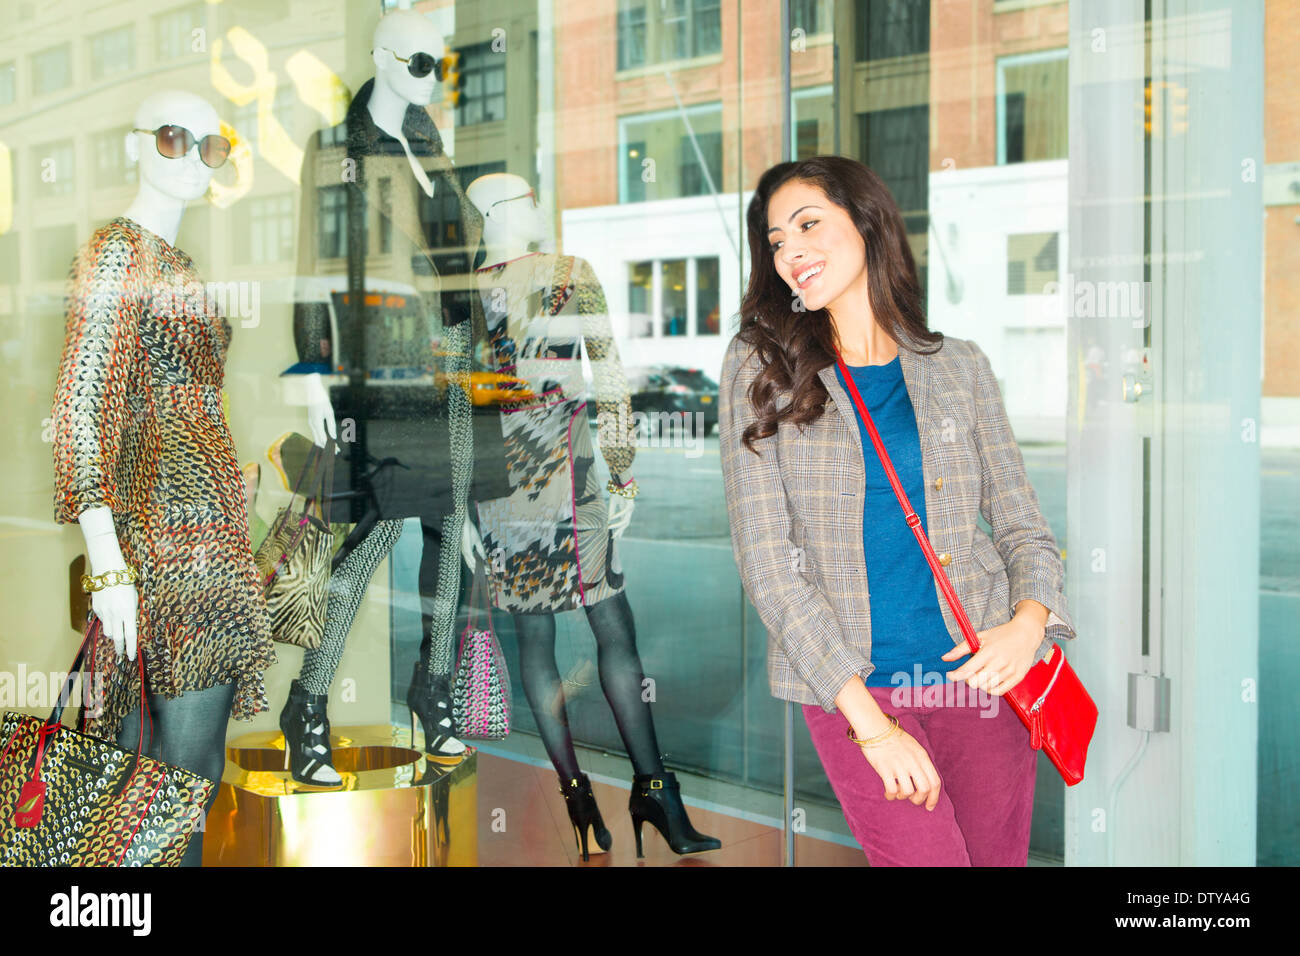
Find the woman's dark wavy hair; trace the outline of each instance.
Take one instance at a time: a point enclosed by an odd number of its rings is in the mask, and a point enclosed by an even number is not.
[[[742,442],[757,454],[754,441],[774,435],[783,420],[803,427],[821,416],[829,395],[818,373],[836,360],[834,329],[827,310],[796,311],[791,290],[776,270],[768,236],[768,204],[775,190],[793,179],[819,187],[830,202],[848,212],[864,241],[870,307],[875,320],[901,347],[920,352],[919,344],[936,344],[941,349],[944,335],[928,329],[915,263],[898,206],[882,180],[870,168],[851,158],[824,155],[773,166],[761,176],[746,213],[751,266],[748,286],[740,307],[741,321],[738,338],[754,347],[763,366],[748,391],[758,418],[743,431]],[[792,400],[778,408],[778,399],[787,392]]]

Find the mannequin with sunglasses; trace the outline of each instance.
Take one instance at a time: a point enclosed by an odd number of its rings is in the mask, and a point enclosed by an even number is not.
[[[158,92],[143,101],[123,145],[128,159],[139,168],[139,190],[126,212],[95,232],[73,262],[66,333],[52,411],[56,520],[79,523],[85,539],[93,611],[103,631],[87,656],[105,691],[100,713],[83,713],[82,729],[134,751],[140,738],[138,654],[143,661],[150,714],[145,753],[218,782],[223,775],[226,722],[268,709],[262,672],[274,662],[269,621],[251,554],[243,478],[223,412],[221,391],[231,326],[202,295],[192,259],[174,245],[186,206],[202,196],[229,149],[212,106],[188,92]],[[202,832],[193,836],[181,866],[202,865]]]
[[[281,717],[294,778],[304,783],[330,787],[340,781],[332,765],[326,705],[344,643],[375,569],[396,544],[404,518],[419,517],[423,537],[419,579],[423,637],[406,698],[413,719],[423,726],[426,753],[437,762],[453,763],[468,751],[453,734],[450,689],[462,563],[477,539],[466,513],[474,456],[471,404],[467,390],[473,341],[482,336],[482,312],[473,289],[472,263],[479,251],[481,217],[464,196],[427,109],[438,83],[444,41],[430,20],[416,12],[397,10],[381,18],[371,43],[376,75],[358,90],[342,123],[325,137],[334,150],[313,137],[303,155],[299,276],[340,275],[339,250],[321,254],[323,224],[316,221],[327,189],[343,186],[347,300],[338,306],[338,342],[332,341],[327,313],[303,301],[294,312],[299,369],[344,368],[350,384],[329,389],[336,421],[355,423],[355,441],[344,442],[335,474],[335,500],[350,502],[355,526],[334,558],[322,645],[307,653]],[[435,363],[433,385],[367,385],[380,367]],[[369,274],[417,291],[415,317],[405,295],[373,295],[365,283]],[[394,330],[414,325],[419,331],[408,343],[396,342]],[[385,313],[392,299],[403,299],[401,319]]]
[[[617,352],[602,288],[588,262],[578,257],[528,251],[529,245],[549,239],[549,223],[528,183],[516,175],[500,173],[478,177],[466,193],[483,214],[486,263],[476,274],[484,310],[491,369],[513,377],[519,400],[501,404],[498,415],[508,471],[508,493],[475,502],[483,553],[488,554],[494,606],[512,613],[519,649],[520,677],[542,741],[556,770],[581,855],[588,860],[588,828],[604,850],[613,843],[595,802],[589,778],[579,770],[555,656],[556,613],[583,608],[597,643],[597,673],[634,771],[629,807],[639,857],[642,853],[642,823],[649,821],[679,854],[718,849],[720,842],[695,830],[684,808],[675,774],[665,771],[649,704],[642,696],[644,676],[617,546],[631,519],[637,488],[630,471],[635,453],[628,385]],[[581,354],[585,347],[592,368],[600,450],[612,475],[607,484],[597,480]]]

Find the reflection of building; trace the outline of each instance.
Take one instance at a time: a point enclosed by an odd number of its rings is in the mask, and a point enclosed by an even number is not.
[[[1006,229],[991,238],[1009,254],[1004,269],[1012,284],[1002,290],[976,280],[989,274],[987,228],[972,236],[961,296],[930,296],[932,325],[956,335],[981,338],[998,364],[1013,358],[1043,370],[1042,379],[1007,397],[1013,410],[1042,414],[1043,388],[1054,381],[1047,404],[1058,432],[1065,402],[1061,335],[1027,334],[1064,327],[1048,308],[1027,306],[1029,284],[1057,271],[1065,224],[1066,88],[1066,3],[1002,11],[964,2],[935,8],[924,0],[881,3],[797,0],[791,4],[791,156],[843,153],[861,159],[884,177],[904,213],[924,285],[929,282],[933,174],[956,167],[980,199],[947,206]],[[745,282],[742,194],[764,168],[780,160],[780,86],[772,79],[781,5],[775,1],[739,6],[739,37],[731,13],[706,0],[680,4],[672,15],[646,0],[623,0],[601,20],[580,3],[562,4],[557,58],[572,67],[559,74],[558,106],[580,133],[556,158],[564,240],[592,260],[606,285],[622,349],[629,362],[692,365],[717,371]],[[1018,212],[1025,191],[998,186],[1028,177],[1044,181],[1033,211]],[[998,332],[1012,327],[1026,333],[1005,353]],[[1044,166],[1002,177],[996,167],[1031,162]],[[593,33],[615,34],[616,50],[587,42]],[[989,41],[970,49],[971,18]],[[1045,273],[1038,267],[1049,254],[1059,257]],[[954,237],[966,222],[944,223]],[[744,44],[743,83],[735,82]]]

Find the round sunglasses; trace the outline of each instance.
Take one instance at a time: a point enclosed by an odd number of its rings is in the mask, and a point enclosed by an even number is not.
[[[189,130],[177,125],[167,124],[153,130],[134,128],[132,132],[154,134],[157,151],[165,158],[180,159],[187,155],[197,142],[194,136]],[[231,143],[227,138],[214,134],[210,134],[197,141],[201,161],[210,168],[218,168],[226,162],[231,149]]]
[[[417,52],[406,58],[401,57],[394,50],[382,47],[392,54],[397,61],[406,64],[409,74],[416,78],[424,78],[432,71],[438,81],[442,81],[442,60],[424,52]]]

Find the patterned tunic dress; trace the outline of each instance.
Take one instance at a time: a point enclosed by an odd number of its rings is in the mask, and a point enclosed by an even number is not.
[[[56,521],[74,523],[85,509],[109,506],[123,555],[140,572],[137,632],[150,691],[169,698],[233,681],[236,686],[232,716],[244,720],[268,708],[262,672],[275,661],[268,616],[251,553],[244,483],[222,408],[221,390],[231,327],[206,295],[188,255],[132,221],[121,216],[99,229],[79,252],[72,267],[65,339],[53,406]],[[139,698],[138,664],[115,657],[111,639],[104,635],[93,650],[86,668],[103,680],[103,710],[87,710],[84,730],[111,740]]]
[[[612,474],[627,480],[635,452],[628,388],[612,336],[603,292],[588,262],[575,257],[531,254],[477,271],[494,370],[515,378],[524,399],[501,405],[500,417],[510,495],[476,504],[496,606],[516,613],[551,613],[591,605],[622,592],[624,582],[614,537],[608,529],[608,496],[596,473],[580,348],[584,341],[594,373],[601,451]]]

